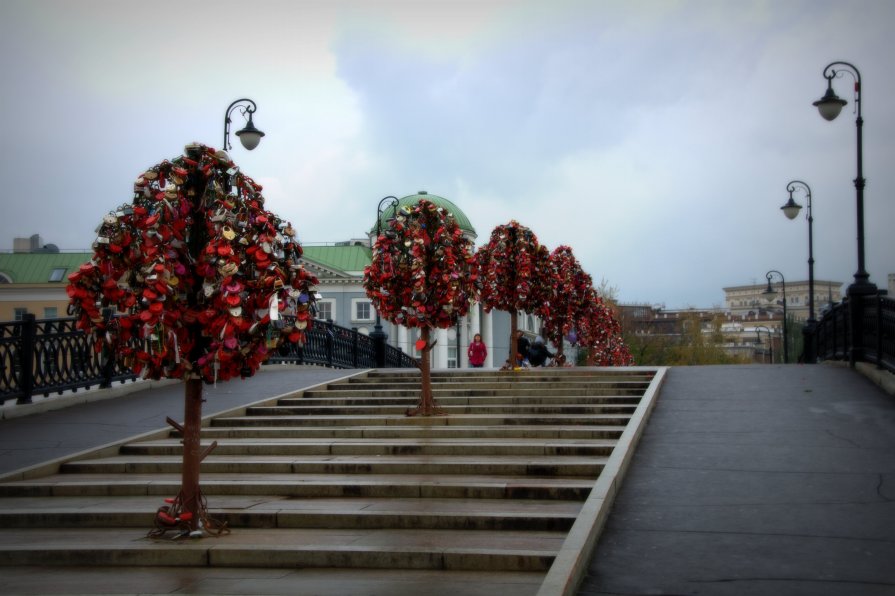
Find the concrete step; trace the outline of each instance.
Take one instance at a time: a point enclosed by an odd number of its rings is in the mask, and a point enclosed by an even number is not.
[[[418,401],[418,397],[408,399],[405,404],[393,405],[290,405],[256,406],[248,409],[246,413],[251,416],[295,415],[322,416],[342,415],[349,416],[403,416],[408,408],[414,407]],[[636,408],[636,404],[627,405],[619,404],[572,405],[564,404],[553,405],[549,404],[533,404],[529,405],[512,405],[512,413],[520,415],[563,414],[631,414]],[[507,405],[451,405],[438,401],[439,406],[443,409],[446,416],[451,417],[461,415],[487,415],[506,414]]]
[[[408,474],[454,475],[569,476],[597,477],[605,464],[606,457],[538,456],[519,457],[513,456],[440,456],[436,458],[424,455],[382,456],[303,456],[247,455],[221,456],[212,454],[201,463],[201,473],[240,474]],[[182,455],[125,456],[126,455],[69,462],[62,464],[60,471],[66,474],[165,474],[178,473],[181,469]]]
[[[447,498],[585,500],[593,486],[594,478],[580,477],[489,475],[474,476],[414,474],[243,474],[203,473],[201,477],[202,492],[207,496],[260,495],[279,495],[285,497],[318,498],[364,497],[417,498]],[[11,481],[0,484],[0,497],[75,496],[129,496],[150,495],[172,497],[180,490],[181,478],[179,474],[143,474],[131,473],[120,475],[78,473],[74,474],[55,474],[31,479]]]
[[[341,568],[148,567],[116,566],[112,574],[107,568],[96,566],[41,567],[33,566],[17,566],[3,568],[3,584],[9,594],[258,594],[288,596],[417,596],[536,596],[547,574],[540,572],[477,571]]]
[[[216,422],[213,426],[202,428],[202,438],[215,439],[228,438],[241,439],[260,438],[345,439],[424,439],[428,442],[440,439],[479,439],[509,441],[517,439],[552,440],[563,438],[567,440],[618,439],[624,428],[618,425],[564,426],[533,426],[529,425],[497,426],[371,426],[317,427],[273,426],[240,426],[228,427]],[[172,437],[180,436],[172,432]]]
[[[268,495],[247,497],[215,497],[209,504],[210,515],[233,529],[243,528],[414,529],[568,531],[580,510],[581,502],[535,500],[519,501],[503,499],[394,499],[378,498],[312,499],[294,499]],[[101,500],[94,497],[21,497],[4,499],[0,504],[0,528],[117,528],[133,527],[146,529],[152,527],[156,509],[165,503],[157,496],[132,496],[128,497],[107,497]]]
[[[424,442],[412,438],[398,439],[351,439],[329,440],[314,438],[267,438],[240,437],[220,439],[213,453],[218,456],[290,455],[294,456],[321,455],[419,455],[434,456],[475,454],[482,457],[496,456],[609,456],[616,442],[608,439],[572,440],[567,439],[547,441],[542,439],[512,440],[444,438],[430,439]],[[181,456],[183,443],[177,438],[164,440],[145,441],[123,445],[120,451],[121,455]]]
[[[244,567],[353,567],[376,568],[526,571],[547,571],[565,538],[565,532],[496,531],[325,529],[265,529],[245,528],[227,535],[199,540],[150,539],[133,528],[67,528],[35,529],[0,529],[0,565],[209,566]]]
[[[507,407],[521,405],[543,405],[616,404],[620,405],[637,404],[640,399],[640,394],[624,395],[540,395],[522,396],[509,393],[502,395],[488,395],[473,393],[466,395],[446,393],[434,394],[435,399],[443,406],[471,405],[478,406],[500,406]],[[384,391],[346,392],[305,392],[305,396],[285,397],[267,405],[289,406],[298,405],[306,406],[321,405],[387,405],[415,403],[419,398],[419,391],[389,391],[387,396]],[[306,395],[311,393],[320,395]]]
[[[407,417],[403,415],[380,415],[358,416],[337,415],[325,416],[280,415],[270,416],[231,416],[216,418],[212,421],[213,426],[358,426],[366,422],[374,426],[386,425],[427,427],[448,426],[491,426],[498,424],[510,426],[519,424],[526,425],[541,424],[551,426],[567,425],[572,426],[584,426],[625,425],[631,417],[627,415],[603,414],[560,415],[556,414],[455,414],[448,416],[418,417]]]
[[[437,396],[509,396],[513,397],[530,396],[538,397],[547,396],[569,396],[640,395],[648,384],[623,385],[614,383],[610,384],[525,384],[524,386],[487,384],[482,385],[445,383],[432,385],[433,394]],[[380,384],[341,384],[329,384],[326,388],[301,391],[301,397],[373,396],[400,396],[420,392],[420,383]]]
[[[464,369],[456,370],[432,370],[431,375],[433,382],[475,382],[480,381],[513,383],[518,382],[568,382],[581,381],[650,380],[655,376],[653,371],[609,369],[603,371],[547,368],[530,368],[519,371],[508,371],[486,370],[472,371]],[[356,377],[359,381],[364,380],[394,382],[419,379],[421,375],[417,369],[382,369],[369,371],[362,377]]]

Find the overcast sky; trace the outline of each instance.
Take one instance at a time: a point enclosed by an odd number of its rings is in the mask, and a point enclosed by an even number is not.
[[[251,153],[233,139],[232,159],[264,186],[267,208],[292,221],[303,243],[332,242],[360,236],[372,225],[380,197],[427,191],[450,199],[468,215],[484,244],[494,226],[515,219],[531,228],[549,248],[568,243],[590,275],[615,287],[622,302],[663,303],[669,308],[723,304],[723,287],[763,281],[768,269],[781,270],[788,282],[807,279],[808,225],[803,216],[792,222],[780,213],[789,180],[804,179],[813,189],[816,278],[850,283],[857,266],[855,198],[856,146],[853,80],[847,76],[833,81],[836,92],[850,103],[835,122],[825,122],[811,104],[825,92],[824,66],[838,59],[858,66],[863,83],[866,262],[872,281],[885,288],[887,274],[895,271],[895,66],[895,2],[884,0],[479,1],[334,1],[174,2],[3,0],[0,4],[3,140],[0,249],[12,249],[13,238],[35,234],[65,249],[89,249],[103,214],[132,199],[132,182],[147,166],[178,156],[189,141],[222,146],[224,111],[231,101],[246,96],[258,102],[255,124],[268,134]],[[244,125],[237,111],[233,130]]]

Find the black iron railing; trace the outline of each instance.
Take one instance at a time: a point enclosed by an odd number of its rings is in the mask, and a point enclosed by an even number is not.
[[[285,344],[268,359],[268,363],[283,363],[312,364],[338,368],[372,368],[377,366],[392,368],[412,368],[418,365],[417,360],[392,346],[385,345],[385,363],[377,364],[374,339],[357,331],[334,325],[330,320],[325,323],[319,322],[306,333],[306,339],[303,346],[296,344]]]
[[[15,398],[19,404],[30,403],[32,396],[66,392],[95,386],[108,387],[115,383],[138,379],[131,370],[121,367],[114,358],[94,350],[90,337],[75,326],[75,318],[64,318],[37,320],[33,314],[26,314],[21,321],[0,322],[0,404]],[[268,362],[310,364],[338,368],[377,368],[373,340],[354,329],[346,329],[329,322],[316,322],[307,332],[304,347],[288,343],[269,358]],[[400,368],[417,367],[417,361],[396,348],[385,345],[385,362],[378,366]]]
[[[815,342],[818,358],[822,360],[843,360],[872,362],[883,368],[895,373],[895,299],[880,295],[848,297],[825,313],[817,325],[815,333]]]

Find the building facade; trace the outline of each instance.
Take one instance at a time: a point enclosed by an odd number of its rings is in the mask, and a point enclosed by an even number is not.
[[[723,288],[725,296],[725,310],[734,316],[745,318],[754,317],[767,310],[783,310],[783,284],[772,282],[771,286],[777,293],[773,300],[768,301],[764,294],[767,288],[767,283],[727,287]],[[787,314],[796,321],[805,322],[809,316],[809,285],[807,281],[786,282],[785,286]],[[814,298],[815,318],[819,318],[824,309],[842,300],[841,288],[843,283],[824,280],[814,280]]]
[[[318,277],[318,319],[330,319],[336,324],[370,334],[377,324],[375,308],[362,287],[363,270],[372,260],[371,244],[375,236],[375,224],[365,238],[323,245],[304,245],[303,263]],[[510,314],[502,311],[486,312],[482,304],[474,302],[465,316],[453,328],[433,330],[436,343],[431,354],[433,368],[463,368],[468,366],[467,347],[475,334],[480,334],[489,351],[484,367],[501,367],[509,357],[510,325]],[[477,234],[467,216],[452,202],[442,197],[420,191],[400,199],[397,206],[412,205],[425,198],[452,214],[466,237],[475,242]],[[422,356],[414,345],[421,335],[419,329],[411,329],[380,320],[379,324],[388,336],[387,343],[414,357]],[[541,325],[539,318],[526,313],[518,313],[518,327],[531,338],[540,333]],[[385,225],[392,212],[389,208],[382,216],[381,225]]]
[[[63,317],[67,316],[68,298],[66,291],[68,276],[91,258],[92,252],[60,252],[58,248],[51,244],[44,245],[37,234],[28,238],[15,238],[14,249],[12,253],[0,253],[0,321],[21,320],[24,314],[33,314],[40,319]]]

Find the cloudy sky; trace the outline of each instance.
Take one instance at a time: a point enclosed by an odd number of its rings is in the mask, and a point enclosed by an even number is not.
[[[879,286],[895,268],[895,132],[894,3],[889,0],[685,0],[675,1],[545,0],[172,2],[4,0],[0,4],[0,55],[4,91],[0,96],[5,136],[1,169],[0,249],[12,249],[13,238],[35,234],[65,249],[89,249],[101,215],[130,200],[133,179],[147,167],[180,154],[188,141],[222,146],[224,110],[234,100],[246,96],[258,102],[255,124],[268,134],[253,153],[235,141],[231,155],[243,171],[264,185],[268,208],[293,222],[303,243],[332,242],[360,236],[373,223],[379,198],[425,190],[452,200],[468,215],[484,244],[494,226],[515,219],[530,227],[549,248],[568,243],[595,280],[605,279],[625,302],[664,303],[668,308],[722,304],[722,287],[758,282],[770,268],[782,271],[788,281],[807,279],[807,224],[803,216],[791,222],[780,213],[789,180],[802,179],[813,188],[816,277],[849,283],[857,267],[854,177],[856,146],[853,80],[846,75],[833,86],[849,104],[834,123],[822,120],[811,103],[825,92],[824,66],[838,59],[858,66],[863,82],[867,270]]]

